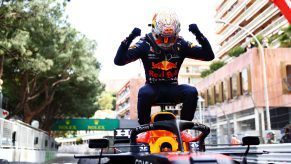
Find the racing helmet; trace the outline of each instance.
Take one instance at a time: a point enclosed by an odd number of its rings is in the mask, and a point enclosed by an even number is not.
[[[160,11],[155,14],[152,21],[152,33],[156,44],[161,48],[166,50],[171,48],[176,42],[179,35],[178,35],[180,31],[180,22],[177,15],[174,11]]]

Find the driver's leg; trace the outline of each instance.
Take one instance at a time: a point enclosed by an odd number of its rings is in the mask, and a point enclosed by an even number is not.
[[[146,124],[150,123],[150,119],[151,109],[152,103],[156,100],[157,94],[157,89],[151,85],[147,84],[141,88],[139,89],[138,96],[138,101],[137,105],[138,113],[138,121],[140,125]]]
[[[183,107],[182,107],[180,119],[183,120],[192,121],[193,117],[194,119],[194,114],[197,106],[198,94],[197,90],[196,88],[189,85],[183,84],[182,85],[178,85],[169,90],[168,91],[168,96],[171,96],[171,99],[174,99],[174,101],[182,102],[183,103]]]

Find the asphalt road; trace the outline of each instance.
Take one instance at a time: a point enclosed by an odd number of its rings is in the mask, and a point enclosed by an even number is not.
[[[58,153],[56,158],[55,159],[45,163],[48,164],[94,164],[98,163],[98,160],[96,159],[76,159],[74,158],[74,154],[64,154]]]
[[[74,154],[65,154],[59,153],[55,156],[57,157],[53,160],[46,162],[48,164],[76,164],[78,163],[78,159],[76,159],[74,158]]]

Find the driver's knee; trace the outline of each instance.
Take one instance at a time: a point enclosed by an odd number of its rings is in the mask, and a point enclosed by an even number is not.
[[[194,100],[198,99],[198,92],[196,88],[188,85],[185,85],[184,93],[185,97],[185,98],[196,99]]]
[[[148,100],[150,99],[154,99],[155,93],[155,92],[154,88],[149,85],[146,85],[142,87],[139,89],[138,95],[138,99],[144,99]]]

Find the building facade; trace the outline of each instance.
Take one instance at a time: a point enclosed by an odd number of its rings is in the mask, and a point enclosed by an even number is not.
[[[254,48],[249,50],[212,74],[202,80],[200,83],[196,84],[200,95],[204,98],[206,107],[203,113],[206,116],[204,122],[211,126],[213,136],[217,136],[210,142],[217,143],[229,143],[229,137],[232,134],[236,134],[242,137],[246,135],[252,135],[266,137],[267,130],[266,109],[266,98],[269,103],[270,113],[271,129],[278,132],[286,125],[291,123],[291,60],[290,56],[291,52],[291,48],[264,49],[264,52],[266,60],[267,87],[268,97],[264,97],[264,88],[262,62],[260,53],[257,48]]]
[[[118,118],[127,119],[137,119],[137,106],[138,92],[139,88],[143,86],[145,82],[145,79],[143,78],[134,78],[136,79],[131,79],[126,82],[121,89],[117,92],[116,97],[116,110],[117,116]]]
[[[180,69],[179,74],[178,80],[179,84],[185,84],[194,85],[202,80],[201,76],[200,78],[201,73],[203,70],[207,70],[209,68],[210,62],[205,62],[197,60],[189,59],[185,59]]]
[[[248,43],[250,41],[248,32],[249,32],[256,36],[261,36],[265,38],[269,38],[274,35],[279,33],[281,28],[286,25],[288,25],[288,22],[277,7],[271,1],[267,0],[221,0],[219,4],[217,5],[215,18],[218,23],[216,28],[216,32],[219,36],[217,43],[220,47],[215,56],[226,61],[230,56],[226,55],[229,50],[238,45],[245,47]],[[226,23],[222,23],[218,20],[222,20],[222,22],[228,22]]]

